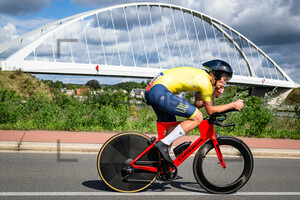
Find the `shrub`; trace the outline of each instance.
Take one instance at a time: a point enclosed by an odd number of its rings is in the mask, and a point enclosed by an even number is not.
[[[233,133],[236,135],[241,136],[241,135],[250,137],[253,136],[258,137],[265,132],[268,125],[272,122],[274,118],[273,111],[268,109],[266,103],[267,99],[263,100],[258,97],[254,96],[249,96],[248,88],[236,87],[229,87],[227,92],[223,94],[221,98],[216,99],[216,103],[217,105],[229,103],[238,99],[243,99],[244,105],[243,109],[239,112],[230,113],[226,123],[234,122],[238,128],[235,129]],[[219,128],[216,130],[220,130]]]
[[[285,101],[286,104],[291,105],[300,105],[300,87],[296,88],[295,87],[287,97]]]
[[[99,108],[104,105],[108,105],[116,107],[118,107],[121,105],[126,105],[124,104],[128,103],[128,99],[126,95],[123,92],[119,91],[115,92],[107,91],[102,93],[96,94],[89,94],[88,98],[86,102],[90,105],[94,106]]]
[[[16,92],[12,90],[4,89],[2,90],[0,90],[0,123],[6,124],[10,123],[11,124],[16,123],[16,122],[18,118],[18,109],[19,105],[17,105],[18,99],[20,99],[16,96]]]
[[[248,98],[244,101],[245,107],[244,107],[240,117],[241,117],[242,121],[240,121],[240,124],[244,124],[245,126],[245,130],[246,136],[258,136],[263,133],[267,126],[273,119],[274,118],[273,114],[271,110],[267,109],[263,102],[260,98],[254,96]]]

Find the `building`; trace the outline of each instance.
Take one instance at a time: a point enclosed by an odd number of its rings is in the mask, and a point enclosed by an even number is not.
[[[145,89],[132,89],[132,91],[130,93],[130,97],[135,98],[141,99],[145,98]]]
[[[89,94],[90,90],[87,88],[76,88],[76,90],[75,95],[80,96],[87,96]]]

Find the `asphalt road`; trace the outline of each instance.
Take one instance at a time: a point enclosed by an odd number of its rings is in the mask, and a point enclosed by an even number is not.
[[[255,159],[255,167],[252,177],[246,185],[236,193],[232,195],[215,195],[205,192],[195,181],[192,171],[192,157],[187,160],[178,168],[179,174],[182,178],[170,183],[155,181],[147,190],[133,194],[126,194],[114,192],[101,181],[98,174],[96,166],[97,154],[63,154],[59,155],[52,153],[6,153],[2,152],[0,155],[0,199],[104,199],[170,199],[180,199],[184,198],[193,199],[256,199],[300,199],[300,159],[277,159],[263,158]]]

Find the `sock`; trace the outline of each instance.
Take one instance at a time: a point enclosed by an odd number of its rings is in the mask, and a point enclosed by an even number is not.
[[[174,141],[179,138],[185,135],[185,133],[180,124],[170,133],[170,134],[161,140],[164,143],[168,145],[169,145]]]

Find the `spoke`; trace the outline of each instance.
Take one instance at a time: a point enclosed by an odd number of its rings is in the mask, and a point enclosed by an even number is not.
[[[235,172],[228,168],[229,169],[226,168],[227,171],[230,172],[235,175],[239,177],[241,175],[236,174]]]
[[[218,157],[217,158],[214,152],[212,155],[209,155],[211,151],[207,153],[204,164],[204,173],[207,178],[214,184],[227,185],[237,180],[238,177],[240,177],[240,171],[243,167],[242,157],[237,157],[234,155],[240,155],[240,152],[238,151],[234,148],[232,146],[222,145],[221,150],[225,156],[223,156],[224,161],[228,167],[224,168],[220,167],[220,163]]]
[[[224,169],[222,167],[219,173],[213,182],[214,184],[216,181],[216,179],[217,181],[220,175]]]
[[[227,171],[225,169],[225,181],[226,185],[228,185],[227,180]]]
[[[218,170],[217,168],[209,171],[205,171],[205,174],[209,174],[214,172]]]

